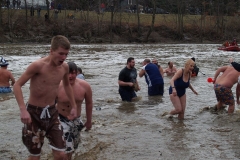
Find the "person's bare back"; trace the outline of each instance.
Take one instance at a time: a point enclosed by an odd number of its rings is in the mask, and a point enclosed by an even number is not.
[[[0,76],[1,74],[0,79],[0,87],[9,87],[9,86],[14,84],[15,82],[15,80],[11,72],[6,69],[8,68],[4,67],[1,67],[0,70]],[[9,81],[11,80],[11,85]]]
[[[238,77],[240,76],[240,72],[239,72],[232,67],[230,66],[224,66],[220,68],[219,68],[216,73],[214,79],[215,79],[215,83],[230,88],[232,88],[233,85],[238,82]],[[220,76],[218,76],[220,72],[222,72],[224,73]]]

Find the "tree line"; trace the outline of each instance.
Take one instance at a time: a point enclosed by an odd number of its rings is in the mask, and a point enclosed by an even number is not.
[[[110,15],[108,21],[105,20],[105,23],[108,23],[110,36],[110,42],[112,42],[114,32],[117,26],[126,25],[122,23],[123,19],[131,19],[128,17],[132,16],[136,17],[136,31],[138,36],[141,36],[142,32],[141,26],[143,25],[141,15],[146,8],[151,8],[151,12],[147,14],[151,14],[151,21],[148,32],[144,40],[147,41],[150,34],[154,31],[156,24],[156,19],[157,9],[159,8],[163,9],[173,16],[171,17],[171,21],[174,22],[173,28],[176,32],[179,39],[183,38],[184,30],[186,30],[187,23],[189,23],[199,31],[199,37],[202,38],[206,32],[206,26],[210,19],[212,31],[224,37],[229,36],[233,36],[228,34],[229,28],[230,30],[237,29],[232,26],[228,25],[230,20],[229,17],[238,16],[239,4],[239,0],[54,0],[54,5],[56,9],[58,4],[62,4],[62,9],[66,11],[69,10],[75,11],[77,10],[84,11],[84,17],[82,20],[86,23],[96,23],[89,21],[93,18],[90,16],[90,12],[96,12],[95,17],[97,17],[97,30],[100,31],[103,20],[105,15],[101,11],[101,4],[104,3],[106,7],[105,10]],[[0,10],[0,31],[6,29],[6,23],[3,23],[3,19],[6,19],[3,15],[7,15],[7,20],[8,18],[7,24],[10,31],[13,23],[13,20],[15,13],[8,10],[8,14],[2,14],[6,10],[1,7]],[[26,0],[23,0],[22,3],[25,9],[25,17],[26,29],[29,21],[29,9],[30,7]],[[125,9],[130,7],[130,5],[136,5],[137,9],[135,13],[130,13],[127,15],[121,13],[125,12]],[[45,0],[46,7],[48,15],[50,15],[50,6],[52,1],[48,0]],[[165,16],[163,24],[169,22],[168,17],[169,16]],[[188,18],[192,15],[198,15],[195,20]],[[7,0],[0,0],[0,4],[5,4]],[[126,3],[131,1],[131,4]],[[52,21],[58,21],[53,19],[52,19]],[[67,23],[65,20],[65,25]],[[128,22],[129,24],[132,22]]]

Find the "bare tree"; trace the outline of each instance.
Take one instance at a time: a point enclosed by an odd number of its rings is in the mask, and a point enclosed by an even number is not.
[[[148,41],[148,39],[154,29],[155,18],[156,10],[156,0],[152,0],[153,7],[152,20],[151,25],[149,29],[146,37],[146,41]]]
[[[50,4],[49,0],[46,0],[47,9],[47,13],[50,18],[49,14],[50,16],[49,9],[49,4]]]

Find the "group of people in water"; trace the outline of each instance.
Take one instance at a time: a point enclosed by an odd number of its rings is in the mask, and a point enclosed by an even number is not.
[[[83,128],[90,130],[92,126],[92,109],[93,105],[92,94],[92,90],[90,84],[84,80],[84,76],[81,69],[73,62],[64,63],[67,57],[70,49],[70,41],[64,36],[59,35],[53,37],[51,41],[51,46],[49,55],[31,63],[16,82],[11,72],[7,70],[8,63],[2,56],[0,60],[0,93],[6,93],[11,92],[11,86],[12,84],[15,97],[20,110],[20,117],[23,124],[22,136],[24,144],[30,153],[29,159],[40,159],[41,151],[44,141],[44,137],[49,138],[49,144],[52,149],[54,160],[70,160],[75,149],[77,148],[80,141],[80,133]],[[194,94],[198,94],[190,82],[191,76],[198,76],[199,68],[196,66],[194,57],[187,59],[183,68],[177,69],[172,62],[168,62],[168,68],[164,69],[159,65],[156,59],[144,59],[142,67],[138,75],[135,66],[135,61],[133,57],[128,57],[126,66],[120,71],[118,79],[119,91],[122,101],[126,101],[131,102],[137,97],[136,92],[141,89],[136,78],[144,76],[148,87],[148,96],[154,96],[158,95],[162,96],[164,93],[164,73],[168,76],[172,76],[170,81],[169,92],[170,99],[174,107],[174,109],[168,113],[164,113],[164,116],[171,117],[176,114],[180,120],[184,119],[184,115],[186,107],[186,89],[190,88]],[[237,103],[240,104],[239,98],[240,92],[240,64],[237,63],[230,59],[231,66],[224,66],[219,68],[214,75],[214,88],[217,100],[216,109],[221,110],[224,106],[224,104],[229,105],[228,109],[228,113],[233,113],[235,104],[234,97],[231,88],[238,82],[236,90]],[[26,103],[23,97],[22,87],[30,79],[30,91],[29,98]],[[86,122],[81,121],[81,108],[83,101],[85,101],[86,113]],[[219,76],[220,72],[223,75]]]
[[[92,110],[93,106],[92,95],[92,90],[90,84],[84,80],[84,76],[83,73],[78,74],[81,69],[73,62],[64,63],[67,57],[70,49],[70,41],[64,36],[59,35],[53,37],[51,41],[51,46],[49,55],[33,62],[28,66],[26,70],[19,78],[16,83],[11,72],[7,70],[8,62],[1,56],[0,83],[1,93],[6,93],[11,92],[10,84],[9,81],[12,81],[13,91],[19,107],[21,122],[24,124],[22,130],[22,141],[27,148],[30,154],[28,158],[30,160],[40,159],[41,151],[44,141],[44,137],[47,137],[49,141],[49,145],[52,149],[54,160],[68,160],[72,159],[72,154],[78,147],[80,140],[80,132],[85,127],[87,132],[92,126]],[[22,88],[27,81],[31,80],[29,90],[30,90],[29,99],[24,103]],[[86,115],[86,121],[84,124],[81,118],[81,108],[83,101],[85,101]]]
[[[135,100],[137,96],[136,92],[140,90],[140,88],[137,80],[137,76],[141,77],[145,76],[145,79],[148,86],[148,96],[155,96],[157,95],[162,96],[164,93],[164,86],[163,73],[167,73],[167,76],[172,76],[170,82],[169,93],[170,99],[174,107],[172,111],[165,113],[162,115],[170,118],[174,115],[178,115],[178,119],[183,120],[186,107],[186,89],[190,88],[194,94],[198,95],[197,91],[193,87],[190,82],[191,77],[198,75],[199,69],[195,63],[195,58],[193,57],[187,60],[184,67],[178,70],[174,67],[172,62],[168,63],[169,67],[164,70],[159,69],[161,66],[157,64],[155,59],[151,60],[146,58],[143,62],[143,66],[138,75],[135,66],[135,61],[133,57],[129,57],[127,60],[127,65],[120,71],[118,79],[119,89],[119,93],[121,97],[122,101],[126,101],[131,102]],[[236,92],[237,104],[240,104],[239,100],[240,92],[240,64],[234,62],[230,59],[232,66],[224,66],[219,68],[215,73],[213,82],[214,84],[214,89],[217,99],[216,110],[220,110],[224,108],[224,105],[229,105],[228,109],[228,113],[234,113],[235,104],[234,97],[231,89],[234,84],[238,83],[237,85]],[[219,76],[221,72],[223,75]]]
[[[171,118],[174,114],[179,114],[179,119],[184,119],[184,113],[186,106],[186,95],[185,93],[188,86],[196,95],[197,93],[193,88],[190,83],[190,78],[192,75],[193,70],[196,76],[199,70],[199,68],[195,64],[195,57],[186,61],[185,68],[177,70],[177,68],[173,66],[173,62],[168,62],[168,68],[164,69],[158,69],[162,68],[154,58],[151,63],[151,59],[145,59],[143,62],[143,66],[139,73],[139,77],[145,76],[145,79],[148,86],[148,96],[154,96],[158,95],[162,96],[164,93],[164,84],[163,75],[165,72],[167,76],[172,76],[170,83],[169,94],[170,94],[170,98],[175,108],[168,114]],[[118,82],[119,86],[119,93],[122,100],[130,102],[137,98],[136,91],[140,90],[140,88],[137,79],[137,71],[134,66],[135,66],[135,61],[133,57],[129,57],[127,60],[127,65],[123,68],[119,74]],[[197,67],[197,71],[195,70]]]

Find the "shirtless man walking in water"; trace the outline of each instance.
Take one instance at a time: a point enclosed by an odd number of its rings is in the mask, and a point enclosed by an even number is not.
[[[74,99],[73,92],[72,88],[69,82],[68,75],[69,70],[68,65],[64,62],[68,55],[70,48],[70,43],[66,37],[58,35],[52,38],[50,51],[49,55],[34,62],[30,64],[26,70],[16,82],[13,88],[14,92],[18,105],[20,109],[20,114],[21,120],[24,125],[22,135],[23,142],[27,148],[30,153],[29,160],[40,160],[41,149],[44,142],[44,137],[46,136],[50,142],[49,144],[52,149],[54,160],[67,160],[67,156],[65,154],[65,142],[63,138],[63,133],[62,128],[60,122],[58,118],[58,113],[55,107],[55,100],[57,96],[58,88],[61,81],[68,96],[71,105],[71,109],[70,114],[68,118],[73,120],[76,116],[76,104]],[[30,79],[30,93],[28,101],[26,105],[25,105],[22,91],[21,87]]]
[[[56,105],[59,113],[59,117],[61,124],[63,127],[64,137],[66,141],[66,153],[68,157],[68,160],[71,160],[73,151],[78,148],[78,145],[80,141],[80,131],[86,126],[86,130],[90,130],[92,126],[91,120],[92,118],[92,105],[93,107],[92,98],[92,91],[90,85],[84,80],[77,78],[77,73],[78,69],[76,64],[72,62],[68,62],[69,68],[69,73],[68,75],[70,84],[71,84],[73,90],[75,101],[77,105],[77,118],[73,120],[69,120],[67,117],[69,116],[71,110],[71,105],[68,98],[66,91],[65,93],[63,82],[60,83],[58,93],[57,101],[57,105]],[[81,116],[81,106],[84,100],[85,100],[86,110],[86,117],[87,121],[84,125],[83,123],[80,116]]]
[[[229,105],[228,112],[228,113],[232,113],[234,112],[235,104],[234,97],[231,88],[232,88],[234,84],[238,82],[236,89],[236,92],[237,104],[240,104],[239,98],[240,92],[240,83],[238,79],[240,75],[240,73],[231,66],[223,66],[216,71],[214,77],[214,88],[216,96],[218,102],[217,104],[217,108],[219,111],[222,107],[223,109],[223,104]],[[223,73],[220,77],[219,75],[222,71]]]

